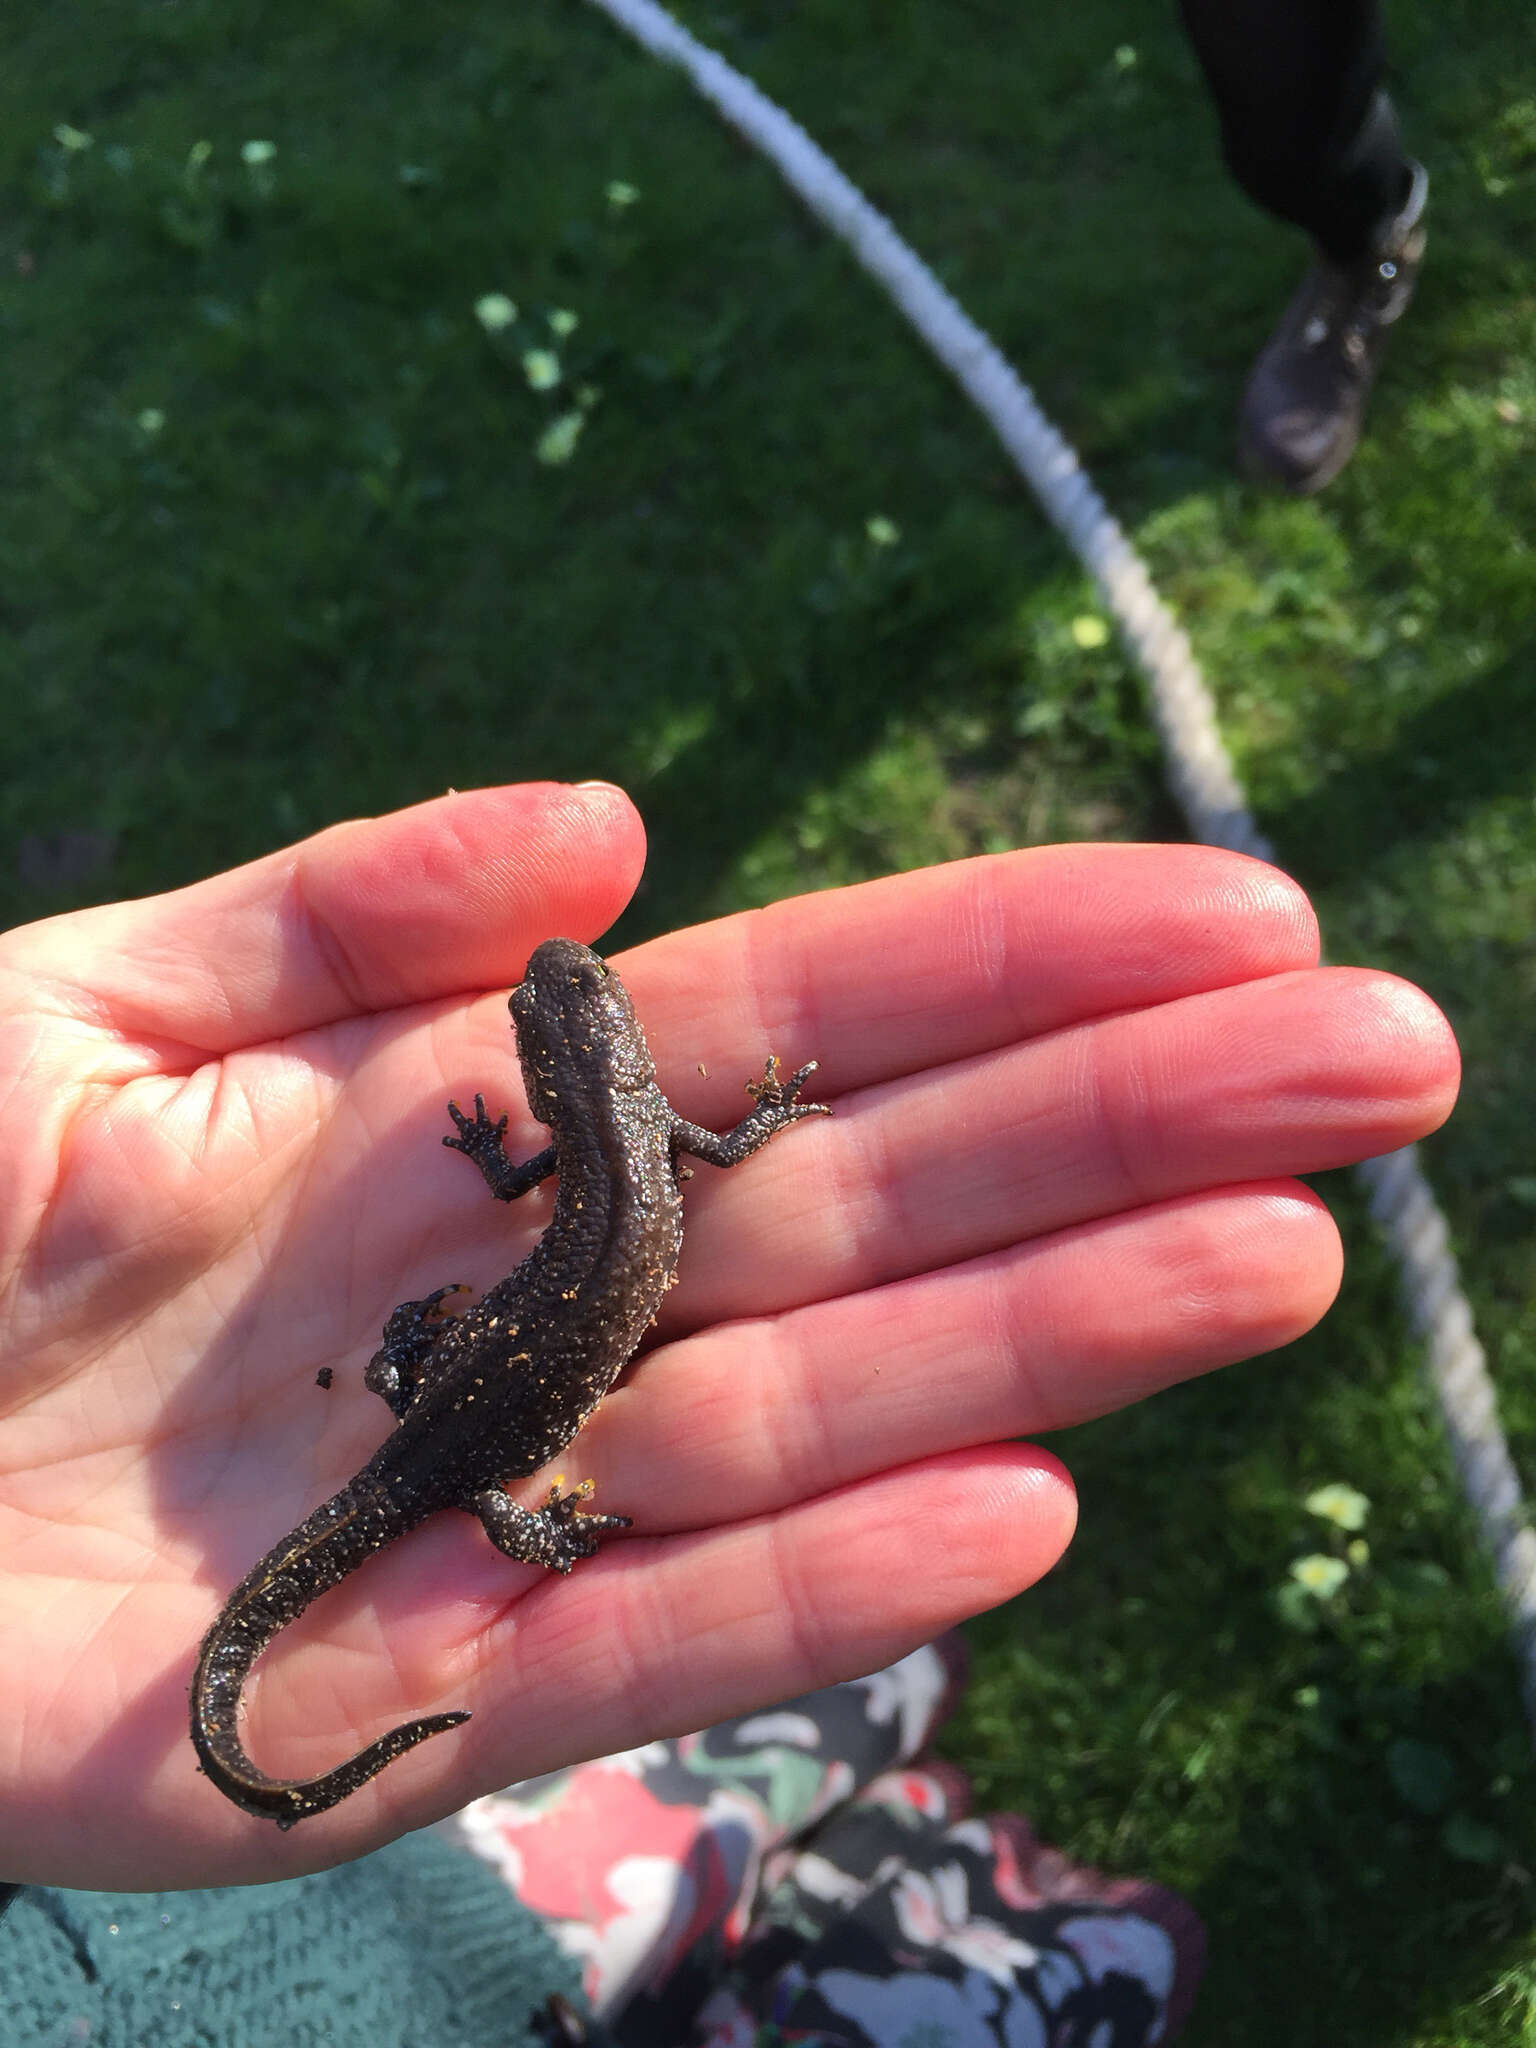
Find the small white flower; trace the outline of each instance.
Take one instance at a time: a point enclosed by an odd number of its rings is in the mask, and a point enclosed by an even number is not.
[[[277,154],[277,145],[269,139],[252,139],[243,143],[241,150],[242,161],[249,167],[258,167],[271,163]]]
[[[610,210],[621,212],[635,204],[640,199],[640,192],[633,184],[622,180],[611,180],[606,186],[605,193]]]
[[[552,309],[548,316],[548,324],[552,332],[558,337],[564,339],[574,332],[579,325],[579,316],[573,310],[565,308]]]
[[[1289,1568],[1291,1577],[1317,1599],[1325,1601],[1332,1598],[1348,1578],[1349,1568],[1343,1559],[1320,1554],[1311,1554],[1293,1560]]]
[[[865,1690],[865,1716],[878,1727],[899,1720],[902,1755],[916,1754],[951,1681],[942,1659],[931,1645],[924,1645],[898,1662],[858,1682]]]
[[[140,431],[147,437],[153,438],[162,431],[166,423],[166,414],[159,407],[145,407],[136,414],[136,423]]]
[[[948,1931],[942,1894],[929,1875],[903,1869],[891,1889],[891,1906],[900,1932],[907,1941],[919,1948],[939,1945]]]
[[[477,299],[474,306],[475,316],[486,333],[497,333],[511,325],[517,318],[517,307],[509,297],[501,293],[488,293]]]
[[[877,514],[869,517],[865,524],[866,535],[872,544],[880,548],[894,547],[900,540],[902,534],[896,523],[884,515]]]
[[[943,1944],[944,1950],[969,1967],[990,1977],[1001,1987],[1012,1988],[1024,1972],[1034,1969],[1040,1961],[1040,1953],[1033,1945],[1011,1934],[1001,1925],[983,1918],[975,1918],[950,1934]]]
[[[54,139],[64,149],[71,152],[82,152],[91,148],[94,140],[91,135],[66,123],[59,123],[53,130]]]
[[[738,1723],[733,1738],[737,1748],[754,1749],[774,1745],[782,1745],[812,1751],[818,1747],[821,1738],[818,1724],[808,1715],[778,1709],[760,1714]]]
[[[1347,1484],[1334,1482],[1316,1490],[1307,1497],[1304,1504],[1308,1512],[1348,1532],[1357,1532],[1364,1527],[1370,1504],[1368,1498]]]
[[[571,411],[558,416],[543,433],[535,445],[534,453],[539,462],[548,466],[558,466],[570,461],[585,425],[585,415],[579,411]]]
[[[554,351],[542,349],[531,349],[523,352],[521,360],[525,376],[530,388],[536,391],[546,391],[554,389],[561,381],[561,368],[558,355]]]
[[[796,1855],[794,1862],[794,1880],[797,1890],[819,1902],[836,1904],[850,1909],[864,1897],[867,1887],[863,1880],[849,1875],[829,1860],[811,1851],[803,1851]]]

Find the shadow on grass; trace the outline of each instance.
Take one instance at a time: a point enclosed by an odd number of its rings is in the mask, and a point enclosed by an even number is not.
[[[1265,824],[1279,847],[1298,849],[1305,878],[1316,887],[1369,879],[1395,858],[1403,841],[1428,836],[1453,837],[1477,809],[1491,800],[1527,789],[1536,770],[1536,639],[1521,644],[1486,675],[1451,690],[1401,722],[1378,753],[1356,753],[1303,797],[1268,812]]]

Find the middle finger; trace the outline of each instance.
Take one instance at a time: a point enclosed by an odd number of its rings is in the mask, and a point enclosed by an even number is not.
[[[835,1100],[836,1117],[783,1137],[740,1174],[701,1169],[693,1187],[681,1282],[663,1317],[665,1334],[827,1299],[988,1252],[1060,1227],[1203,1189],[1322,1170],[1397,1147],[1432,1128],[1448,1109],[1454,1084],[1446,1072],[1444,1028],[1427,996],[1391,976],[1347,967],[1289,973],[1071,1027],[1032,1041]]]

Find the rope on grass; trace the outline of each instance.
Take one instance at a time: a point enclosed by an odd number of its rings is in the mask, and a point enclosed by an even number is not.
[[[1003,355],[896,231],[794,120],[652,0],[592,0],[606,15],[659,59],[677,65],[732,128],[770,160],[794,192],[841,240],[887,293],[994,429],[1048,516],[1089,571],[1147,683],[1169,783],[1195,838],[1274,862],[1275,850],[1257,828],[1217,723],[1214,701],[1186,636],[1154,589],[1147,568],[1067,444]],[[1450,1245],[1449,1227],[1410,1146],[1362,1164],[1356,1171],[1398,1264],[1411,1328],[1425,1346],[1427,1371],[1441,1408],[1460,1478],[1489,1553],[1511,1624],[1528,1718],[1536,1725],[1536,1542],[1499,1420],[1493,1387]]]

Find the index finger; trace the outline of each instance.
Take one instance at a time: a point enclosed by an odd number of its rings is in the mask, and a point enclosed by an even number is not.
[[[542,783],[458,792],[378,818],[347,821],[256,861],[165,894],[68,914],[6,934],[0,945],[0,971],[24,986],[29,1004],[83,1020],[126,1046],[152,1048],[154,1064],[171,1068],[261,1045],[348,1018],[505,986],[520,976],[531,948],[555,931],[592,939],[609,926],[630,898],[643,862],[643,828],[628,798],[612,785]]]

